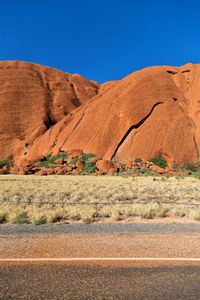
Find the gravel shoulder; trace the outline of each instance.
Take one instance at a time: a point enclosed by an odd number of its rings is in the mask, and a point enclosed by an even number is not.
[[[133,233],[146,232],[163,233],[163,234],[170,231],[175,232],[196,231],[200,231],[200,222],[187,218],[183,218],[169,217],[167,218],[163,218],[147,220],[143,219],[136,219],[121,221],[114,221],[109,219],[105,219],[104,222],[85,224],[80,222],[76,222],[65,224],[57,224],[36,226],[34,225],[26,225],[4,224],[0,225],[0,237],[6,235],[29,234],[33,236],[36,234],[41,234],[48,235],[82,233],[80,234],[110,233],[110,234],[121,233],[125,233],[129,234]]]
[[[134,223],[124,224],[116,223],[118,224],[73,224],[46,226],[37,226],[25,225],[21,226],[11,225],[4,225],[0,227],[0,258],[15,258],[72,257],[191,257],[195,258],[199,256],[200,234],[200,223],[176,223],[172,224],[168,223]]]

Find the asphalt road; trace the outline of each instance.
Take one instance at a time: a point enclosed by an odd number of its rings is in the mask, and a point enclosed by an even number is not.
[[[126,267],[111,267],[91,265],[76,266],[66,265],[41,265],[30,264],[26,265],[0,266],[0,299],[71,299],[83,300],[96,299],[123,299],[125,300],[142,299],[200,299],[200,266],[172,266],[136,267],[132,266]]]
[[[96,299],[196,299],[200,299],[200,262],[175,262],[159,261],[125,262],[121,261],[103,262],[34,262],[0,262],[0,299]],[[4,225],[0,226],[0,258],[38,258],[43,257],[47,258],[78,257],[185,257],[195,258],[200,257],[200,223],[177,224],[157,223],[152,221],[148,223],[114,224],[71,224],[55,226],[16,226]]]

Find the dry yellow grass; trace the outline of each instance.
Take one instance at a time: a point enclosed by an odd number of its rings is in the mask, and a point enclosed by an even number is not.
[[[190,177],[182,179],[171,178],[165,179],[157,177],[155,181],[150,177],[143,177],[127,178],[111,176],[52,176],[44,177],[12,175],[0,175],[0,223],[7,222],[13,222],[20,223],[27,222],[36,224],[49,223],[70,219],[73,220],[81,220],[86,223],[91,221],[93,218],[110,217],[116,220],[123,218],[135,216],[145,218],[153,218],[166,216],[166,213],[181,217],[185,216],[200,220],[200,206],[200,180]]]

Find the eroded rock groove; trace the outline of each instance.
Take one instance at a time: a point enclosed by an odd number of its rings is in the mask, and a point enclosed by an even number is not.
[[[48,112],[47,114],[47,118],[44,122],[44,123],[47,128],[48,129],[50,129],[54,124],[55,126],[55,123],[50,116]]]
[[[76,129],[80,123],[83,118],[85,114],[84,112],[78,121],[75,125],[73,129],[72,130],[72,131],[67,138],[66,138],[61,147],[62,148],[67,141]]]
[[[199,151],[196,141],[195,134],[193,134],[193,139],[195,147],[197,154],[198,160],[199,158]]]
[[[75,88],[73,83],[71,83],[72,92],[74,97],[74,99],[72,99],[72,103],[77,107],[78,107],[82,104],[81,103],[76,92]]]
[[[172,75],[174,75],[178,73],[178,72],[167,70],[169,71],[165,71],[168,73]]]
[[[152,113],[154,109],[157,105],[164,103],[162,102],[157,102],[152,108],[149,114],[146,116],[139,122],[135,125],[132,125],[127,131],[117,146],[111,158],[111,160],[113,159],[117,152],[119,148],[131,132],[134,129],[136,129],[140,127]]]

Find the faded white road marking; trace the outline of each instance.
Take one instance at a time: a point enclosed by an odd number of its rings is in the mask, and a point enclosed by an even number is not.
[[[94,261],[188,261],[188,262],[192,261],[196,262],[200,262],[200,258],[188,258],[182,257],[170,258],[166,258],[146,257],[74,257],[70,257],[64,258],[66,257],[62,258],[0,258],[0,262],[29,262],[34,261],[38,262],[47,261],[67,261]]]

